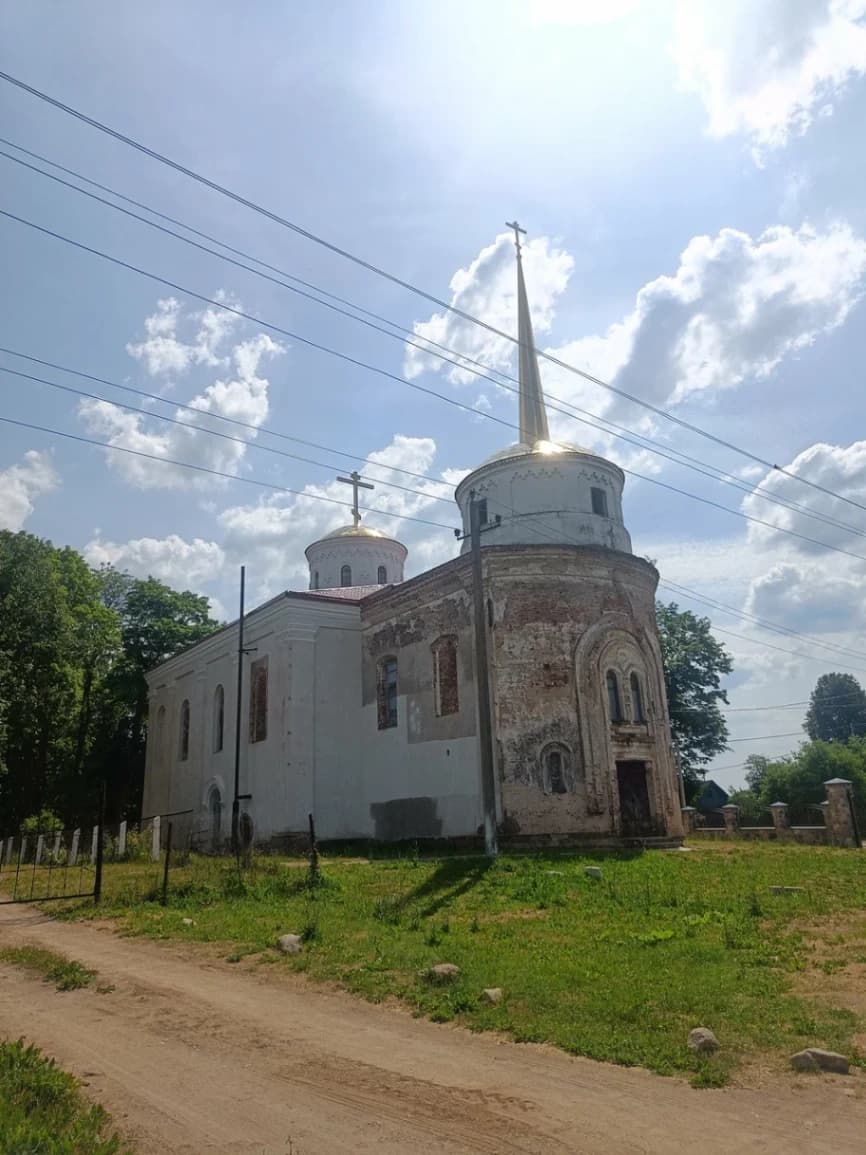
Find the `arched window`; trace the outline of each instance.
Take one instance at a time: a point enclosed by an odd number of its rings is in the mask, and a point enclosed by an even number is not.
[[[190,727],[190,705],[188,700],[184,700],[181,707],[180,716],[179,755],[180,761],[188,761],[189,753]]]
[[[213,752],[219,752],[223,749],[224,737],[224,690],[221,684],[216,687],[214,695],[213,718]]]
[[[385,565],[380,565],[378,568],[377,578],[378,584],[382,585],[387,583],[387,573]]]
[[[545,793],[556,794],[565,794],[570,792],[572,788],[572,779],[570,763],[570,750],[557,742],[546,747],[542,753],[542,764],[543,786]]]
[[[381,660],[377,668],[377,713],[379,730],[397,727],[398,723],[397,678],[398,673],[397,658],[389,657]]]
[[[458,669],[456,637],[450,635],[439,639],[432,645],[433,667],[434,705],[437,716],[445,716],[459,712]]]
[[[341,569],[341,587],[351,587],[352,583],[352,576],[351,567],[348,565],[343,565]]]
[[[606,675],[606,682],[608,702],[609,716],[611,722],[617,722],[622,721],[622,714],[621,701],[617,676],[614,671],[609,670]]]
[[[263,742],[267,737],[268,707],[268,658],[265,656],[252,663],[250,669],[249,722],[249,739],[251,743]]]
[[[644,710],[640,680],[636,672],[632,672],[630,676],[630,687],[632,711],[632,722],[643,722],[646,720]]]

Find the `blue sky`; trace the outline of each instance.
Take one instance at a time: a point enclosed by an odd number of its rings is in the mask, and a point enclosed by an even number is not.
[[[0,8],[1,68],[390,271],[511,331],[514,327],[513,255],[503,225],[515,216],[530,230],[525,263],[539,346],[764,458],[866,506],[863,385],[866,222],[862,128],[866,114],[866,1],[761,0],[745,3],[560,0],[334,3],[58,5],[36,0]],[[415,573],[453,552],[453,481],[512,436],[484,414],[517,420],[513,395],[149,228],[0,156],[1,208],[477,409],[467,413],[0,217],[1,345],[167,398],[152,403],[2,354],[0,364],[148,409],[138,415],[3,373],[2,415],[310,493],[304,498],[214,478],[0,423],[0,525],[27,529],[129,569],[208,593],[220,613],[232,609],[238,564],[246,562],[255,598],[304,583],[304,545],[347,517],[314,496],[347,497],[332,478],[352,464],[331,449],[375,460],[363,472],[382,482],[369,503],[405,519],[368,518],[406,541]],[[630,475],[624,505],[636,552],[654,557],[664,578],[817,640],[806,643],[676,597],[742,637],[721,636],[737,658],[730,689],[732,748],[717,761],[720,782],[738,783],[745,754],[791,751],[801,722],[800,710],[748,709],[804,700],[821,671],[849,667],[865,681],[863,588],[865,511],[744,459],[542,361],[547,396],[607,418],[800,506],[793,510],[714,481],[554,412],[553,435],[607,453],[628,469],[770,522],[760,527]],[[5,84],[0,85],[0,135],[323,288],[509,374],[514,348]],[[190,402],[256,427],[244,431],[205,417],[196,422],[323,462],[328,469],[166,424],[152,415]],[[849,552],[830,552],[779,532],[791,529]],[[273,437],[271,430],[329,448],[312,450]]]

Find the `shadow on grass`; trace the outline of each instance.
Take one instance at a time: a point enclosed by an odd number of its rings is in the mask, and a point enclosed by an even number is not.
[[[476,886],[483,878],[492,865],[491,859],[454,859],[442,861],[427,879],[401,896],[398,903],[399,909],[404,910],[416,904],[423,904],[419,912],[422,917],[430,917],[449,904]]]

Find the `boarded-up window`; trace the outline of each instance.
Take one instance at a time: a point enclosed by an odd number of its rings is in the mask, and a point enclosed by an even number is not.
[[[189,754],[190,730],[190,705],[188,700],[184,700],[181,706],[180,719],[179,750],[179,757],[182,762],[188,760]]]
[[[630,676],[630,686],[632,709],[632,721],[637,722],[644,722],[645,718],[640,681],[638,676],[634,671]]]
[[[622,720],[622,711],[618,680],[615,671],[608,671],[606,677],[606,682],[608,701],[609,717],[611,722],[618,722]]]
[[[249,728],[249,739],[251,743],[264,741],[267,737],[268,707],[268,660],[266,656],[252,663],[250,669]]]
[[[223,748],[224,736],[224,690],[222,685],[217,685],[214,696],[213,741],[213,748],[214,752],[220,752]]]
[[[351,587],[352,583],[352,576],[351,567],[348,565],[343,565],[341,569],[341,587]]]
[[[381,660],[377,668],[377,704],[378,730],[397,727],[398,723],[397,682],[398,667],[396,658],[391,657]]]
[[[604,489],[592,487],[591,492],[592,510],[594,514],[604,517],[608,517],[608,510],[607,495]]]
[[[458,670],[457,663],[457,645],[455,636],[446,636],[437,640],[432,646],[434,697],[436,716],[444,716],[459,712]]]

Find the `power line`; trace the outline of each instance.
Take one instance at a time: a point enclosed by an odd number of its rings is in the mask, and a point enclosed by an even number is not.
[[[10,212],[0,209],[0,215],[48,236],[198,300],[231,313],[244,319],[366,370],[371,371],[478,416],[519,431],[519,426],[495,415],[479,411],[450,397],[401,377],[379,366],[373,365],[256,316],[218,299],[209,297],[149,271]],[[622,466],[617,466],[624,473],[701,503],[814,545],[866,562],[866,557],[761,519],[641,473]]]
[[[726,712],[745,712],[770,711],[807,707],[811,705],[811,698],[809,700],[757,707],[728,707]],[[840,703],[862,698],[862,691],[835,696],[821,697],[815,700],[822,705],[835,705]]]
[[[859,667],[852,667],[839,662],[833,662],[827,657],[820,657],[786,649],[772,643],[737,633],[714,623],[712,629],[716,633],[720,633],[751,644],[760,645],[784,654],[798,658],[821,662],[827,665],[831,665],[835,668],[866,675],[866,669]]]
[[[231,474],[200,465],[160,456],[67,432],[0,415],[0,422],[60,437],[98,447],[226,479],[230,481],[253,485],[307,499],[321,501],[352,509],[351,503],[319,494],[315,494],[244,476]],[[374,507],[360,506],[364,512],[425,525],[453,532],[454,526],[409,515],[391,512]]]
[[[198,229],[28,149],[0,137],[0,141],[165,220],[295,282],[289,284],[178,233],[8,153],[0,151],[1,156],[146,225],[366,326],[384,335],[457,367],[510,392],[519,393],[519,381],[512,375],[486,365],[450,347],[426,338],[423,345],[416,340],[414,331],[268,263]],[[548,393],[546,397],[547,408],[620,440],[692,470],[706,477],[820,522],[856,535],[866,537],[865,531],[758,486],[747,485],[720,468],[699,460],[672,447],[663,447],[655,440],[558,398]],[[389,325],[389,330],[364,318],[370,317]],[[315,292],[306,292],[296,285],[302,285]],[[349,307],[342,309],[332,300]],[[495,372],[502,380],[489,376]],[[330,298],[326,301],[314,293]]]
[[[745,738],[726,739],[729,744],[735,743],[750,742],[766,740],[802,736],[802,731],[794,731],[785,733],[753,736]]]
[[[295,454],[251,440],[236,437],[199,425],[128,404],[122,404],[99,395],[19,371],[0,365],[0,371],[13,375],[82,397],[102,402],[116,408],[150,417],[203,434],[215,437],[250,448],[277,455],[334,472],[338,472],[340,467]],[[376,478],[377,485],[395,489],[451,505],[454,499],[425,493],[421,490]],[[202,416],[210,416],[209,411],[186,406]],[[171,404],[167,398],[159,398],[165,403]],[[448,484],[443,481],[436,484]]]
[[[831,643],[825,642],[812,636],[803,634],[789,627],[770,622],[749,613],[695,592],[687,587],[664,578],[659,584],[689,598],[759,625],[768,631],[802,639],[810,643],[841,654],[859,659],[862,655],[861,651]]]
[[[521,342],[510,334],[370,262],[184,165],[166,156],[123,133],[5,72],[0,71],[1,79],[174,170],[370,272],[385,279],[486,330],[519,346]],[[649,411],[771,470],[865,511],[866,506],[799,475],[673,414],[666,410],[563,361],[552,354],[539,349],[538,354],[550,362]]]

